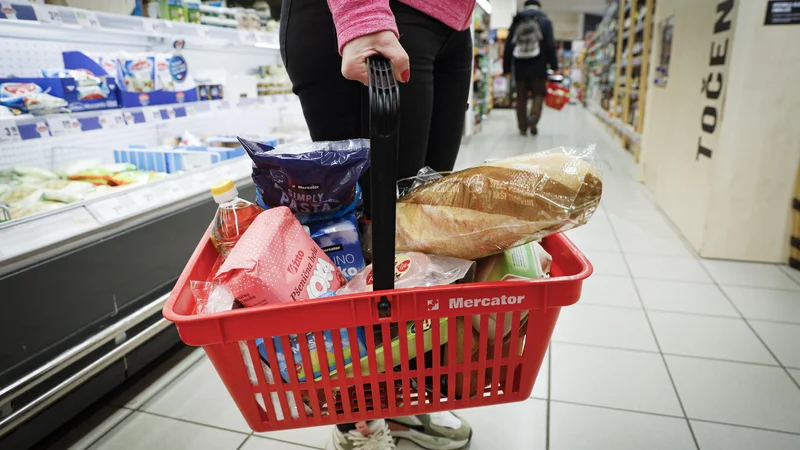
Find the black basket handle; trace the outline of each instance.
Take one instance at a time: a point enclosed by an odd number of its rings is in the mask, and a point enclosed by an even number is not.
[[[372,56],[368,60],[369,83],[370,160],[371,168],[370,173],[373,251],[373,290],[390,290],[394,288],[394,273],[395,241],[397,157],[399,142],[400,107],[398,84],[390,61],[382,56]],[[379,317],[387,317],[391,315],[391,305],[384,295],[378,305]]]

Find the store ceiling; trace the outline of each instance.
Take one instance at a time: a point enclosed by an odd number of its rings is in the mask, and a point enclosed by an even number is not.
[[[541,0],[544,12],[565,12],[584,13],[601,14],[606,10],[607,0]],[[517,0],[519,9],[524,5],[524,0]]]

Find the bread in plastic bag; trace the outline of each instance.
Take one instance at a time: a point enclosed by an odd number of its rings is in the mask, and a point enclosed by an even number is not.
[[[602,180],[592,165],[594,146],[584,149],[560,148],[488,162],[480,166],[456,172],[426,183],[410,191],[398,201],[396,250],[441,255],[473,260],[500,252],[586,223],[598,207],[602,191]]]

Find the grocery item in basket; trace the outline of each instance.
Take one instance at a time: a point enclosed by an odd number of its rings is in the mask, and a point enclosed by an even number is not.
[[[352,279],[360,271],[365,267],[364,259],[361,248],[355,215],[351,213],[338,219],[322,222],[314,223],[309,226],[310,236],[321,248],[341,271],[348,280]]]
[[[355,335],[352,340],[347,329],[340,329],[339,334],[342,346],[343,361],[346,366],[352,362],[353,343],[358,347],[357,359],[366,356],[366,340],[363,327],[357,327]],[[298,335],[290,335],[289,338],[293,362],[291,367],[295,370],[298,381],[302,382],[306,380],[306,375]],[[305,338],[308,345],[310,361],[314,378],[321,378],[321,369],[317,347],[316,338],[313,333],[306,333]],[[330,373],[337,370],[332,331],[326,330],[322,332],[327,364]],[[274,346],[281,376],[285,382],[290,380],[285,354],[280,338],[273,336],[272,341]],[[255,340],[261,357],[265,362],[269,362],[268,355],[263,338]]]
[[[238,197],[238,191],[232,180],[222,180],[211,187],[210,191],[218,205],[216,213],[212,222],[211,235],[211,241],[220,254],[226,258],[239,240],[244,234],[255,219],[263,210],[259,206]]]
[[[155,60],[153,56],[148,54],[133,54],[125,52],[121,52],[118,61],[118,74],[126,91],[131,92],[150,92],[155,90]]]
[[[532,242],[527,244],[507,250],[501,254],[492,255],[477,261],[476,282],[507,281],[512,281],[543,278],[549,277],[552,256],[544,250],[538,242]],[[494,341],[496,334],[496,314],[489,314],[488,327],[488,341]],[[512,326],[512,312],[504,313],[503,337],[508,336]],[[473,327],[476,331],[480,330],[481,315],[472,316]],[[522,317],[526,317],[529,311],[522,311]]]
[[[287,206],[300,217],[318,214],[329,214],[343,210],[356,201],[356,182],[369,166],[369,141],[361,139],[355,140],[303,143],[283,145],[275,147],[245,139],[238,138],[254,163],[252,176],[262,200],[267,207]]]
[[[464,317],[457,317],[456,322],[456,340],[442,346],[442,352],[445,365],[478,362],[480,357],[480,347],[481,337],[479,332],[465,324]],[[521,317],[519,331],[513,343],[510,335],[503,339],[500,356],[495,354],[495,344],[487,345],[485,356],[487,361],[500,360],[495,358],[507,357],[515,350],[517,356],[522,356],[523,352],[528,320],[527,316]],[[456,374],[455,379],[454,393],[456,398],[469,397],[474,397],[478,392],[478,370],[472,370],[470,374],[469,392],[465,392],[463,388],[463,373]],[[507,371],[507,366],[501,366],[499,373],[499,388],[504,389]],[[484,386],[490,386],[493,381],[493,375],[492,368],[486,368],[484,374]],[[456,345],[455,354],[456,358],[454,362],[449,361],[449,345]],[[470,350],[465,348],[465,333],[472,333]],[[451,380],[445,379],[442,392],[449,392],[447,386]]]
[[[476,259],[501,252],[507,249],[540,239],[551,234],[571,229],[588,221],[598,206],[602,191],[602,181],[591,163],[594,146],[581,150],[561,147],[547,151],[489,162],[480,166],[456,172],[425,184],[412,190],[400,200],[397,206],[397,229],[396,250],[401,251],[412,251],[470,259]]]
[[[434,255],[428,255],[416,252],[409,252],[405,253],[397,253],[395,257],[395,289],[418,287],[425,287],[451,284],[463,278],[473,266],[475,262],[456,258]],[[360,272],[343,288],[337,291],[337,295],[344,295],[362,292],[370,292],[373,288],[373,277],[372,264]]]
[[[319,297],[331,291],[335,292],[346,283],[345,278],[328,257],[308,235],[289,209],[285,207],[278,207],[260,213],[241,237],[213,279],[228,287],[234,297],[247,307],[289,302]]]

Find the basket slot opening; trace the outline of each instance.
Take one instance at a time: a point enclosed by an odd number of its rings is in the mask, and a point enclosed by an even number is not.
[[[306,414],[300,409],[304,402],[299,387],[298,377],[297,375],[292,357],[292,344],[289,336],[281,336],[279,339],[285,360],[286,370],[289,380],[283,384],[290,388],[295,400],[295,404],[298,412],[296,421],[303,426],[307,425]],[[292,335],[292,339],[297,339],[297,335]],[[290,413],[290,417],[295,416]]]
[[[409,332],[413,330],[413,335],[420,330],[414,326],[413,322],[407,322],[399,332],[399,341],[400,371],[402,374],[402,385],[403,399],[411,399],[410,390],[409,361],[410,350],[409,346],[411,339],[409,339]],[[410,407],[409,401],[405,401],[400,403],[402,413],[406,415],[410,414],[409,406]]]
[[[372,409],[380,411],[384,409],[384,408],[380,400],[380,394],[379,383],[375,377],[379,372],[377,360],[375,336],[375,330],[380,330],[380,328],[373,327],[369,327],[365,330],[367,347],[367,356],[368,370],[367,374],[375,374],[371,376],[372,382],[370,389],[370,394]]]
[[[359,413],[363,414],[369,409],[367,405],[366,400],[362,372],[362,368],[360,362],[361,355],[367,352],[359,335],[364,333],[363,327],[356,328],[352,327],[346,330],[349,337],[351,356],[351,361],[350,368],[347,372],[348,376],[351,371],[355,382],[358,403],[354,409]]]
[[[472,316],[466,316],[461,319],[463,323],[463,340],[464,338],[463,350],[461,353],[461,364],[468,364],[471,360],[473,349]],[[472,371],[468,370],[462,372],[462,380],[457,380],[457,384],[461,389],[460,395],[462,403],[467,404],[470,397],[471,375]]]
[[[385,387],[387,395],[386,396],[388,409],[390,415],[396,415],[396,399],[394,393],[394,375],[393,365],[394,357],[394,349],[392,345],[392,336],[391,329],[393,326],[396,330],[398,326],[396,322],[390,323],[384,322],[381,326],[381,333],[384,350],[383,354],[384,358],[384,368],[387,378]]]
[[[457,334],[457,319],[450,318],[448,321],[448,330],[447,361],[448,376],[447,381],[447,394],[448,402],[452,404],[455,399],[456,391],[455,387],[456,383],[455,381],[456,377],[455,366],[457,362],[457,345],[458,341]]]
[[[320,405],[316,393],[318,384],[315,380],[317,373],[327,373],[328,370],[326,357],[320,358],[318,352],[315,356],[310,352],[321,345],[324,347],[325,341],[317,341],[312,332],[304,335],[298,335],[297,340],[304,377],[306,385],[310,384],[312,389],[301,391],[301,397],[307,399],[313,413],[313,417],[321,417]],[[297,349],[293,348],[291,350],[292,355],[296,354]],[[315,370],[313,366],[319,366],[319,371]],[[315,394],[312,396],[308,395],[311,391]],[[294,357],[295,363],[297,358]]]
[[[263,346],[267,354],[267,360],[275,363],[269,365],[261,364],[262,370],[266,377],[267,381],[272,380],[273,384],[268,383],[270,387],[274,387],[276,392],[269,395],[271,401],[267,403],[266,408],[275,407],[275,399],[276,395],[280,409],[275,409],[276,420],[280,421],[291,420],[293,415],[292,410],[296,415],[298,412],[291,393],[284,390],[284,383],[280,373],[276,351],[273,344],[273,339],[268,337],[263,339]]]
[[[485,396],[485,387],[487,383],[486,376],[486,369],[487,357],[489,352],[488,343],[489,332],[488,328],[490,315],[484,314],[480,316],[473,316],[473,324],[478,321],[479,325],[479,338],[478,349],[479,353],[478,360],[479,363],[477,373],[473,373],[473,376],[477,375],[476,388],[476,394],[479,398]]]
[[[507,316],[509,319],[511,314],[506,313],[504,314],[497,314],[495,318],[495,326],[494,345],[492,355],[492,362],[494,362],[496,368],[491,371],[492,380],[491,381],[491,391],[490,395],[494,398],[498,395],[498,391],[501,375],[507,371],[509,367],[496,363],[503,358],[503,351],[506,326],[505,325]]]
[[[418,399],[419,403],[423,405],[427,404],[427,387],[432,384],[432,380],[428,377],[424,376],[420,374],[424,369],[430,367],[426,363],[427,359],[425,350],[426,346],[426,340],[430,339],[430,333],[429,331],[432,327],[432,319],[418,320],[415,323],[416,362],[417,376],[413,381],[417,385]],[[430,344],[426,347],[430,348]]]
[[[264,370],[261,366],[262,362],[254,341],[239,341],[238,344],[243,361],[251,386],[257,387],[261,389],[265,388],[268,383],[268,379],[265,375]],[[254,397],[259,406],[259,412],[262,422],[271,422],[273,413],[269,412],[274,409],[265,404],[264,397],[261,392],[257,392]]]
[[[320,393],[320,389],[317,389],[317,396],[324,406],[323,410],[334,417],[338,416],[336,409],[331,378],[328,362],[328,355],[325,347],[320,346],[316,346],[316,350],[317,356],[320,362],[320,375],[322,387]],[[315,342],[324,342],[324,337],[322,331],[316,331],[314,335]]]
[[[342,398],[342,410],[346,418],[352,416],[352,407],[351,405],[347,380],[346,370],[339,370],[345,368],[345,361],[342,343],[342,337],[340,329],[331,332],[333,344],[333,348],[337,372],[336,376],[334,378],[338,383],[339,391]]]
[[[431,339],[432,341],[432,375],[433,373],[432,383],[431,403],[435,406],[439,406],[441,394],[441,359],[444,355],[441,351],[441,322],[437,320],[437,324],[432,327]]]

